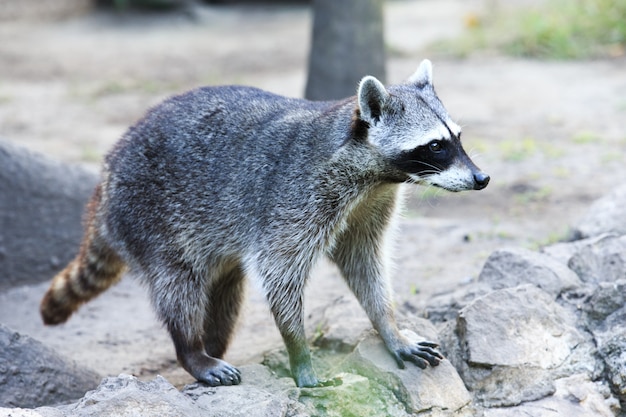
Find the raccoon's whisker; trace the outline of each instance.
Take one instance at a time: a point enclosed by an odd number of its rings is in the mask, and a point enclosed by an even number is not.
[[[422,193],[421,194],[421,199],[422,201],[426,201],[429,205],[430,207],[434,207],[434,199],[441,193],[441,189],[432,185],[433,184],[427,184],[429,185],[425,188],[424,188]],[[430,192],[431,189],[434,189],[434,192]]]
[[[439,173],[443,171],[442,168],[438,167],[437,166],[423,161],[416,160],[412,160],[409,162],[413,162],[417,163],[433,168],[433,172],[435,173]]]
[[[435,187],[432,188],[435,188],[435,192],[433,193],[432,198],[430,198],[428,202],[429,202],[430,207],[435,207],[435,202],[436,198],[438,198],[442,192],[443,191],[439,188]]]
[[[431,184],[429,184],[424,188],[422,189],[419,198],[421,203],[422,202],[428,201],[427,196],[429,189],[433,187]]]
[[[481,155],[480,151],[475,148],[471,148],[469,152],[470,159],[473,159],[480,156]]]
[[[441,170],[424,170],[426,171],[422,171],[422,175],[433,175],[438,174],[442,172]]]
[[[418,185],[422,184],[422,181],[426,178],[433,175],[439,174],[439,172],[430,170],[426,171],[422,171],[418,176],[415,176],[419,179],[417,179],[410,177],[408,182],[412,184],[416,184]]]

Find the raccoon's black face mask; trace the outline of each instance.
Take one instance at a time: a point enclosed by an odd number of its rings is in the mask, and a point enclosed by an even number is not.
[[[435,139],[410,151],[403,151],[393,162],[396,167],[408,174],[411,181],[427,183],[450,191],[477,190],[485,188],[491,178],[479,169],[468,156],[464,149],[458,136],[454,136],[450,139]]]

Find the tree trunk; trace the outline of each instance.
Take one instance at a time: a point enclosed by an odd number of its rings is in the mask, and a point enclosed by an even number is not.
[[[313,24],[312,44],[309,59],[308,78],[305,95],[310,100],[326,100],[343,98],[355,94],[359,80],[366,75],[372,75],[385,83],[385,51],[383,29],[383,0],[313,0],[314,19]]]

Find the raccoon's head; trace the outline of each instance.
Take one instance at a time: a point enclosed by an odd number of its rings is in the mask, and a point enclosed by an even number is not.
[[[429,60],[424,60],[406,84],[391,87],[388,91],[379,80],[370,76],[363,78],[359,84],[358,95],[359,117],[369,125],[367,137],[369,142],[379,150],[394,168],[402,172],[408,181],[433,185],[450,191],[479,190],[486,187],[491,178],[471,161],[461,144],[461,128],[451,120],[435,92],[432,82],[432,66]]]

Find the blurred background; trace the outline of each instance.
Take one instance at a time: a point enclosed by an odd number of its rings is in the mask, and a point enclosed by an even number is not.
[[[572,200],[586,202],[600,195],[622,178],[626,107],[626,0],[312,0],[273,1],[197,0],[0,0],[0,136],[60,160],[97,166],[106,150],[150,107],[170,95],[202,85],[231,84],[251,85],[289,96],[325,99],[352,95],[360,78],[369,73],[389,83],[403,82],[426,56],[434,61],[436,89],[453,118],[463,125],[465,145],[494,180],[485,193],[469,193],[465,209],[485,210],[484,202],[493,197],[497,217],[516,216],[557,206],[564,222],[539,228],[544,235],[560,236],[578,213]],[[445,209],[449,195],[430,190],[416,196],[423,203],[411,206],[421,214]]]
[[[288,96],[328,99],[352,95],[361,76],[373,74],[390,83],[400,83],[411,75],[424,57],[433,60],[435,88],[451,116],[464,128],[463,144],[478,165],[492,176],[491,184],[484,191],[455,194],[415,187],[407,202],[407,211],[399,228],[394,281],[398,305],[418,311],[422,300],[474,279],[492,250],[508,245],[535,249],[569,237],[569,229],[595,200],[626,181],[626,0],[314,0],[310,1],[72,0],[0,0],[0,137],[65,163],[97,169],[104,154],[145,111],[166,97],[202,85],[247,84]],[[322,304],[347,291],[336,277],[311,284],[314,303]],[[246,328],[273,329],[271,318],[263,316]],[[237,363],[247,356],[249,343],[232,348]],[[57,333],[46,329],[43,338],[54,341]],[[25,328],[32,334],[41,331],[28,324]],[[36,317],[36,307],[28,307],[28,314]]]

